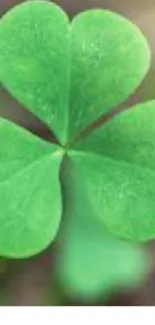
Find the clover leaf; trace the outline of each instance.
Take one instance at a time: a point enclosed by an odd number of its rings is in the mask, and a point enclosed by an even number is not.
[[[60,216],[62,212],[62,207],[59,180],[58,178],[60,165],[62,158],[62,150],[55,145],[49,144],[40,139],[10,122],[2,119],[0,119],[0,199],[0,254],[4,256],[19,257],[28,256],[39,252],[53,240],[59,227],[60,220]]]
[[[125,112],[120,114],[112,120],[100,128],[78,145],[78,147],[82,147],[85,152],[74,153],[70,154],[78,169],[78,175],[81,179],[81,183],[85,189],[85,193],[95,210],[95,216],[99,218],[111,233],[117,237],[126,239],[133,242],[142,242],[155,237],[155,219],[154,215],[155,207],[155,203],[154,199],[155,193],[155,146],[154,142],[155,132],[155,100],[150,102],[139,104]]]
[[[0,79],[5,87],[22,103],[51,127],[63,145],[70,142],[73,137],[102,114],[120,103],[130,95],[139,84],[148,69],[150,54],[146,40],[137,27],[119,15],[103,10],[91,10],[76,16],[70,24],[64,12],[55,5],[42,1],[16,6],[2,18],[0,26],[0,64],[1,68]]]
[[[124,239],[130,242],[140,242],[155,237],[154,201],[155,189],[154,163],[155,159],[154,133],[155,101],[140,104],[128,112],[124,112],[95,130],[92,126],[90,134],[86,138],[82,137],[83,132],[102,116],[129,97],[141,83],[150,65],[150,51],[146,39],[140,30],[131,22],[119,15],[106,10],[90,10],[78,15],[70,23],[67,16],[58,6],[47,1],[29,1],[15,7],[2,17],[0,24],[0,82],[10,93],[53,131],[58,140],[58,145],[45,141],[7,120],[0,118],[0,255],[11,257],[24,257],[33,255],[46,248],[55,238],[60,224],[60,243],[64,241],[61,257],[65,258],[66,264],[62,269],[65,273],[70,263],[70,257],[67,261],[68,245],[74,248],[68,251],[74,264],[73,254],[77,255],[79,268],[89,269],[91,258],[88,258],[84,267],[79,258],[82,247],[84,247],[84,256],[89,255],[96,259],[96,268],[88,280],[86,291],[95,286],[95,290],[104,285],[104,276],[103,267],[108,255],[112,259],[115,254],[122,257],[126,254],[129,258],[129,272],[122,268],[120,274],[113,274],[111,282],[120,281],[121,276],[132,278],[135,271],[139,273],[135,248],[119,240]],[[72,272],[77,281],[77,272]],[[100,255],[104,252],[103,256],[97,257],[96,252]],[[105,269],[105,280],[108,273]],[[112,238],[111,234],[118,238]]]

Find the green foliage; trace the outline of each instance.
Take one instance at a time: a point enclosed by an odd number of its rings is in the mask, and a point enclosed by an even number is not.
[[[131,111],[123,113],[90,134],[87,138],[81,138],[77,143],[78,135],[101,116],[126,99],[142,81],[149,67],[150,61],[150,52],[146,39],[138,28],[129,21],[117,14],[104,10],[90,10],[75,17],[71,23],[63,11],[57,6],[46,1],[29,1],[16,7],[2,17],[0,24],[0,82],[18,101],[22,103],[36,116],[45,122],[56,135],[59,140],[59,146],[44,141],[6,120],[0,119],[0,255],[10,257],[24,257],[34,255],[47,247],[54,239],[59,228],[61,215],[63,220],[58,237],[58,245],[60,252],[58,263],[60,276],[73,292],[98,294],[117,284],[123,284],[137,280],[146,261],[142,253],[130,244],[119,240],[124,238],[131,242],[140,242],[155,237],[155,224],[154,217],[155,209],[154,196],[155,174],[154,170],[155,152],[154,140],[155,101],[140,104]]]
[[[1,119],[0,122],[0,174],[0,204],[1,208],[0,221],[0,255],[14,257],[22,257],[31,255],[39,252],[48,245],[55,236],[59,227],[60,220],[60,216],[62,212],[59,179],[59,170],[62,157],[62,149],[52,144],[47,143],[26,131],[8,121]]]
[[[109,236],[101,225],[90,218],[85,219],[85,215],[82,214],[82,218],[78,218],[75,212],[74,216],[70,213],[68,222],[63,229],[63,235],[60,243],[62,244],[61,251],[62,256],[58,259],[56,271],[60,279],[70,296],[78,296],[82,298],[92,299],[96,298],[100,295],[107,295],[109,290],[114,290],[117,284],[118,287],[131,287],[138,286],[143,280],[147,270],[147,259],[144,253],[140,250],[136,249],[129,244],[115,239]]]
[[[69,119],[69,136],[76,135],[79,130],[84,129],[87,125],[95,120],[104,113],[111,109],[116,105],[119,104],[131,94],[139,84],[144,76],[148,68],[150,59],[150,54],[146,40],[137,27],[122,17],[114,13],[104,10],[91,10],[78,15],[72,22],[71,54],[72,58],[71,65],[71,89]]]
[[[137,27],[119,15],[103,10],[91,10],[76,16],[70,27],[68,19],[61,9],[56,6],[44,1],[37,1],[18,6],[6,14],[1,21],[0,28],[0,79],[5,87],[21,102],[49,125],[63,144],[71,140],[70,138],[97,118],[104,112],[108,110],[128,97],[139,84],[148,68],[150,55],[146,40]]]
[[[93,210],[88,198],[85,194],[85,188],[81,184],[81,178],[78,177],[76,167],[71,159],[66,158],[64,162],[62,178],[63,189],[64,191],[65,206],[62,225],[58,240],[58,246],[61,254],[57,259],[57,265],[56,272],[70,295],[77,295],[82,298],[93,299],[99,295],[107,294],[110,289],[113,290],[116,284],[119,286],[136,285],[142,280],[145,273],[147,262],[145,255],[140,250],[136,249],[131,244],[123,242],[108,235],[103,224],[96,219],[96,212]],[[94,199],[98,196],[96,193]]]
[[[68,19],[64,12],[56,6],[44,1],[35,1],[31,3],[20,5],[14,8],[3,17],[0,24],[0,79],[5,87],[22,103],[27,107],[38,117],[48,124],[63,142],[65,135],[64,133],[66,128],[67,118],[66,110],[68,110],[69,74],[69,26]]]
[[[155,101],[150,102],[138,105],[119,115],[94,132],[94,133],[77,145],[80,151],[72,154],[71,157],[77,168],[77,177],[81,179],[88,201],[94,211],[95,216],[100,218],[108,230],[117,237],[126,239],[133,242],[141,242],[155,237],[155,144],[154,140],[155,136]]]

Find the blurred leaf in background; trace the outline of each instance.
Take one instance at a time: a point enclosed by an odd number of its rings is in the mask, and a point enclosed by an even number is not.
[[[73,165],[66,161],[63,167],[63,172],[61,176],[63,186],[64,202],[66,202],[64,207],[65,211],[63,218],[63,223],[60,229],[58,243],[56,259],[55,275],[57,280],[62,286],[68,295],[82,299],[94,300],[102,295],[107,299],[107,295],[110,291],[122,286],[127,287],[134,287],[141,284],[146,276],[149,269],[149,265],[146,253],[140,249],[122,241],[113,238],[109,236],[101,223],[97,221],[91,206],[87,204],[85,195],[78,179],[75,180],[75,173]]]

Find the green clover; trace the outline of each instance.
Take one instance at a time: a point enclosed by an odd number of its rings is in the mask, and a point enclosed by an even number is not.
[[[141,253],[128,243],[136,243],[155,238],[155,101],[146,102],[118,115],[114,118],[96,129],[89,127],[102,116],[129,97],[142,81],[150,65],[150,52],[146,39],[134,24],[119,15],[106,10],[90,10],[76,16],[71,23],[65,13],[57,6],[46,1],[29,1],[16,7],[2,17],[0,24],[0,81],[5,88],[53,131],[59,141],[58,145],[45,141],[7,120],[0,118],[0,255],[17,258],[31,256],[43,250],[55,239],[60,226],[58,242],[62,249],[59,271],[77,290],[98,291],[117,281],[121,283],[127,279],[133,279],[140,271],[143,260]],[[105,268],[108,258],[112,262]],[[89,129],[88,136],[81,137]],[[124,263],[118,262],[123,259]]]

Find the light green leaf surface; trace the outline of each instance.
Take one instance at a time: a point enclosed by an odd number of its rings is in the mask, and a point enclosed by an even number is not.
[[[134,242],[142,242],[154,238],[155,234],[155,171],[147,167],[136,165],[124,160],[112,157],[108,157],[108,155],[98,155],[93,153],[75,152],[70,153],[70,157],[75,166],[75,180],[78,179],[81,183],[81,187],[85,196],[85,202],[90,206],[94,213],[94,217],[101,221],[108,231],[115,236],[121,238]],[[125,148],[121,149],[125,152]]]
[[[65,199],[65,213],[63,217],[63,223],[59,233],[59,246],[60,252],[58,256],[55,273],[59,278],[68,294],[78,296],[84,298],[94,299],[101,295],[107,294],[110,290],[115,289],[121,286],[133,286],[138,285],[146,273],[147,267],[147,262],[145,254],[129,244],[113,238],[107,235],[103,225],[94,216],[94,212],[92,208],[84,194],[83,187],[81,187],[81,179],[76,178],[76,174],[72,162],[68,162],[63,177],[63,191]]]
[[[148,69],[150,61],[150,53],[147,42],[139,29],[133,24],[125,18],[119,15],[106,10],[90,10],[75,17],[72,24],[72,67],[71,90],[71,98],[69,120],[70,120],[69,129],[70,136],[72,136],[92,122],[104,113],[126,99],[135,89],[139,85]]]
[[[46,1],[29,1],[25,3],[17,6],[4,15],[0,22],[0,80],[5,87],[22,103],[34,113],[38,117],[48,124],[63,142],[65,136],[68,110],[69,82],[69,72],[68,68],[69,64],[69,28],[68,19],[64,12],[57,6]]]
[[[101,127],[93,130],[91,134],[87,137],[82,139],[74,145],[77,149],[85,151],[89,151],[98,154],[105,155],[114,159],[114,160],[127,162],[131,164],[139,165],[143,167],[148,168],[155,171],[155,104],[155,100],[141,103],[134,106],[123,112],[119,113]]]
[[[129,21],[117,14],[104,10],[91,10],[75,17],[71,25],[69,25],[68,19],[61,9],[54,4],[44,1],[29,1],[14,8],[1,19],[0,26],[0,79],[2,83],[13,95],[36,115],[49,125],[63,144],[104,113],[127,98],[141,82],[148,69],[150,60],[150,53],[146,39],[138,28]]]
[[[57,146],[47,143],[10,122],[0,118],[0,255],[2,256],[18,258],[30,256],[35,254],[46,248],[55,237],[59,226],[62,209],[61,202],[59,180],[59,169],[62,157],[62,150]]]

